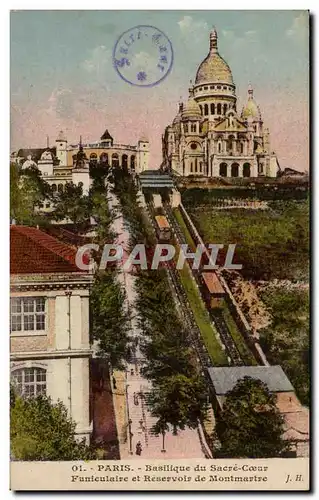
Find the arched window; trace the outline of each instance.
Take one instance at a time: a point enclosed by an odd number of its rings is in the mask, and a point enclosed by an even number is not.
[[[197,158],[195,160],[195,173],[199,172],[198,171]]]
[[[199,170],[202,174],[202,162],[200,162],[199,166]]]
[[[225,115],[227,111],[227,104],[225,103],[223,107],[223,111],[224,109],[223,114]]]
[[[205,104],[204,107],[204,115],[207,116],[209,114],[208,105],[209,104]]]
[[[193,164],[191,161],[190,166],[190,172],[193,172]]]
[[[221,143],[219,140],[218,145],[218,153],[221,153]]]
[[[221,115],[221,103],[218,103],[217,106],[217,114],[220,115]]]
[[[202,114],[203,114],[203,110],[202,105],[199,105],[201,113]]]
[[[102,153],[100,156],[100,162],[102,163],[106,163],[106,164],[110,163],[108,161],[108,154],[106,153]]]
[[[211,105],[211,114],[214,115],[215,113],[215,105],[213,102]]]
[[[118,168],[119,166],[119,159],[118,154],[114,153],[112,155],[112,167],[114,168]]]
[[[233,163],[231,166],[231,177],[238,177],[239,175],[239,164],[237,163]]]
[[[132,172],[135,172],[136,164],[135,162],[136,158],[134,155],[132,155],[130,161],[130,168]]]
[[[196,123],[192,123],[191,126],[191,132],[196,132]]]
[[[227,177],[227,164],[225,163],[221,163],[219,167],[219,175],[222,177]]]
[[[127,170],[128,168],[128,156],[125,154],[123,154],[122,157],[122,169]]]
[[[244,163],[243,168],[243,177],[250,177],[251,175],[251,168],[249,163]]]
[[[244,150],[244,145],[242,141],[240,144],[240,153],[243,154]]]
[[[61,194],[64,190],[63,184],[59,184],[58,186],[58,190]]]
[[[51,188],[52,190],[52,192],[56,192],[57,190],[57,185],[56,184],[52,184]]]
[[[21,368],[13,371],[11,375],[11,380],[19,395],[27,397],[37,396],[42,394],[46,394],[46,370],[41,368]]]

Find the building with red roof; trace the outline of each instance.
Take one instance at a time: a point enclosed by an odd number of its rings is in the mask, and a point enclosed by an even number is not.
[[[20,394],[26,397],[45,393],[51,397],[53,401],[62,400],[68,410],[69,414],[76,423],[76,433],[79,438],[84,438],[89,442],[92,429],[89,401],[89,365],[92,352],[89,333],[89,293],[93,274],[78,269],[75,263],[76,247],[65,244],[52,236],[34,227],[12,225],[10,229],[10,300],[11,304],[10,319],[10,360],[11,380]]]

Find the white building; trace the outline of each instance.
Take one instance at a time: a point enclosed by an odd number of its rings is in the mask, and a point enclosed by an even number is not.
[[[69,414],[76,423],[76,435],[89,443],[92,430],[92,423],[90,413],[90,382],[89,365],[92,352],[89,335],[89,289],[93,275],[79,271],[74,262],[75,250],[38,229],[31,227],[13,225],[10,229],[11,251],[10,291],[11,311],[10,346],[10,362],[11,380],[15,385],[19,393],[27,397],[40,394],[48,394],[54,402],[61,400],[68,410]]]
[[[24,168],[35,166],[41,171],[42,175],[45,179],[55,190],[63,191],[64,185],[68,182],[72,182],[77,185],[81,183],[84,195],[88,192],[91,182],[89,171],[89,165],[100,162],[118,168],[123,168],[133,173],[139,173],[149,168],[149,156],[150,152],[149,141],[144,137],[141,138],[136,146],[114,143],[113,138],[106,129],[99,141],[88,143],[82,143],[81,139],[79,144],[69,144],[63,131],[60,132],[55,142],[55,147],[27,149],[20,149],[17,154],[11,155],[11,161],[16,161]]]
[[[278,161],[275,153],[270,150],[269,135],[269,130],[264,127],[261,112],[254,98],[253,89],[249,86],[248,93],[248,100],[241,113],[237,113],[237,103],[236,88],[230,68],[218,52],[217,33],[214,29],[210,35],[210,49],[207,56],[200,65],[196,74],[195,84],[190,86],[188,102],[179,104],[179,110],[172,124],[167,127],[162,138],[163,160],[163,166],[182,176],[197,175],[209,177],[258,177],[262,176],[277,177]]]

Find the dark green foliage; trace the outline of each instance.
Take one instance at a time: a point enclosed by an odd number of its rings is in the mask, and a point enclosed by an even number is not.
[[[191,208],[197,205],[209,205],[214,203],[218,199],[241,199],[267,201],[278,200],[288,201],[291,200],[306,200],[308,196],[308,189],[304,187],[284,186],[271,186],[257,186],[254,187],[226,188],[205,189],[201,188],[181,189],[183,202],[187,207]]]
[[[41,207],[46,197],[50,191],[50,187],[42,178],[39,170],[34,167],[22,170],[17,164],[11,162],[10,167],[10,217],[15,220],[16,224],[20,224],[34,226],[38,224],[42,225],[46,223],[46,218],[37,213],[36,209]]]
[[[10,424],[11,440],[11,454],[14,460],[33,461],[42,461],[87,460],[96,458],[94,451],[83,442],[77,442],[74,437],[75,423],[67,416],[67,411],[61,401],[53,405],[49,397],[43,396],[26,399],[16,396],[11,402],[10,414],[11,426]]]
[[[108,358],[112,368],[124,368],[123,362],[127,355],[128,333],[128,325],[129,319],[128,314],[124,308],[125,294],[116,278],[116,271],[111,269],[107,269],[97,274],[91,291],[90,298],[91,313],[93,320],[92,328],[93,338],[98,341],[99,355]]]
[[[291,290],[272,288],[274,289],[268,289],[261,294],[261,298],[268,308],[272,318],[271,324],[260,332],[260,339],[262,347],[268,359],[271,364],[280,364],[290,379],[302,403],[309,406],[310,393],[309,380],[310,376],[309,361],[309,295],[307,290]]]
[[[158,418],[158,421],[154,427],[154,431],[159,434],[165,429],[165,425],[171,425],[173,429],[173,433],[177,434],[179,429],[184,430],[186,426],[195,429],[198,425],[198,421],[205,418],[207,409],[207,398],[203,380],[198,376],[189,377],[181,374],[177,374],[160,379],[154,384],[154,388],[149,397],[149,401],[152,411],[152,415]]]
[[[279,457],[285,454],[290,449],[290,443],[282,438],[284,430],[284,420],[276,405],[276,396],[270,393],[266,385],[261,380],[246,377],[238,381],[234,388],[226,394],[226,398],[220,415],[217,420],[216,427],[216,436],[222,445],[216,452],[217,458],[264,458]]]
[[[83,191],[81,186],[76,185],[72,182],[66,183],[62,192],[55,192],[52,196],[54,211],[52,214],[52,218],[56,220],[70,219],[75,226],[78,226],[87,222],[90,216],[90,201],[88,196],[83,195]]]

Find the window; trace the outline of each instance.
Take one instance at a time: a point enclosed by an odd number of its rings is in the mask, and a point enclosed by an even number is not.
[[[208,108],[208,104],[204,104],[204,114],[206,117],[209,113]]]
[[[19,369],[12,372],[12,381],[19,395],[27,397],[37,396],[42,394],[46,394],[46,370],[41,368],[25,368],[23,369]]]
[[[194,150],[197,149],[197,144],[195,143],[191,143],[190,147],[192,147],[190,148]]]
[[[184,125],[184,132],[187,133],[188,133],[188,125],[186,122]]]
[[[208,90],[208,86],[204,86],[204,90]]]
[[[191,132],[196,132],[196,124],[191,124]]]
[[[214,115],[215,113],[215,105],[213,102],[210,107],[211,107],[211,114]]]
[[[193,164],[191,161],[190,166],[190,171],[193,172]]]
[[[11,298],[11,332],[28,331],[41,331],[45,330],[45,299],[42,297],[25,297],[21,298]]]
[[[217,114],[220,115],[221,113],[221,103],[218,103],[217,106]]]
[[[130,159],[130,168],[132,172],[135,172],[135,157],[133,154]]]

